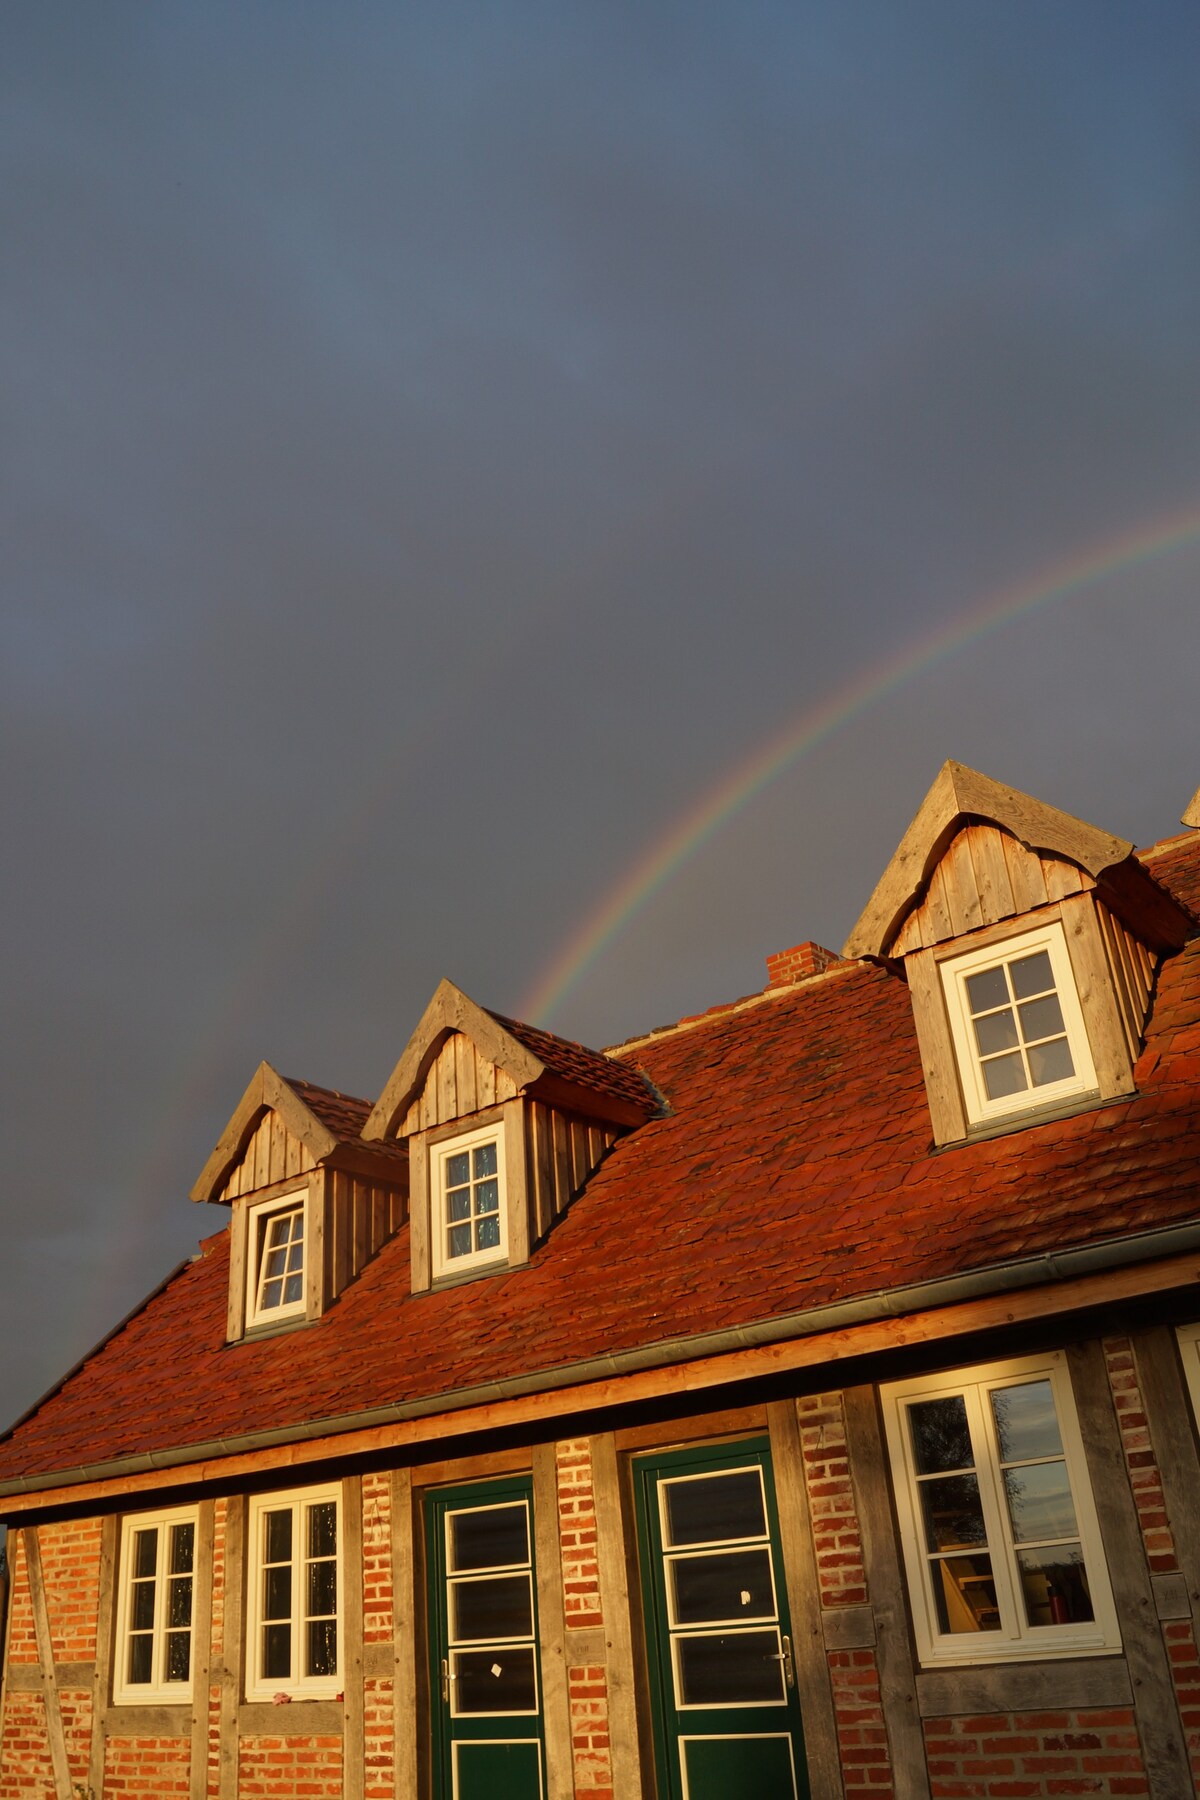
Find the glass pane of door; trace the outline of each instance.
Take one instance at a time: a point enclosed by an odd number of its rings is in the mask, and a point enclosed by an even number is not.
[[[430,1576],[431,1670],[434,1722],[433,1764],[435,1800],[543,1800],[543,1753],[530,1483],[525,1478],[434,1493],[426,1501],[426,1542]]]
[[[730,1796],[770,1795],[773,1800],[802,1800],[807,1791],[768,1439],[674,1452],[639,1459],[635,1465],[640,1548],[660,1792],[671,1800],[729,1800]]]

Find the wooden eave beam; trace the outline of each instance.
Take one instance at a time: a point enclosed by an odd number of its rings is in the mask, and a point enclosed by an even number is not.
[[[904,919],[922,897],[937,863],[959,826],[973,817],[1003,828],[1032,850],[1045,851],[1075,863],[1097,879],[1133,854],[1133,844],[1093,826],[958,763],[945,762],[841,951],[846,958],[885,957]]]
[[[241,1155],[253,1127],[264,1111],[275,1110],[290,1133],[303,1143],[318,1163],[329,1155],[340,1141],[299,1097],[282,1076],[264,1060],[257,1069],[222,1135],[189,1193],[193,1201],[208,1202],[216,1199],[231,1169]]]
[[[442,979],[361,1132],[366,1141],[388,1138],[422,1086],[429,1069],[447,1036],[458,1031],[470,1038],[480,1052],[512,1077],[519,1091],[530,1086],[546,1072],[542,1062],[448,979]]]
[[[966,1301],[633,1371],[555,1385],[550,1371],[545,1386],[499,1399],[449,1406],[382,1424],[335,1432],[154,1467],[148,1470],[0,1496],[0,1518],[8,1519],[49,1508],[79,1508],[189,1485],[228,1484],[268,1471],[297,1469],[340,1458],[399,1451],[437,1441],[505,1429],[539,1428],[561,1416],[576,1419],[617,1406],[708,1395],[730,1384],[840,1364],[854,1358],[938,1342],[1011,1325],[1054,1319],[1102,1305],[1194,1286],[1200,1279],[1200,1254],[1193,1251],[1026,1288],[1007,1289]]]

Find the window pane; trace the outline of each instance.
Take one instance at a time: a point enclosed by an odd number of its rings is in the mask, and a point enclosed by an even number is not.
[[[984,1553],[968,1557],[956,1557],[934,1562],[931,1566],[934,1596],[940,1629],[944,1633],[952,1633],[1000,1630],[1000,1618],[990,1558]]]
[[[303,1274],[295,1274],[288,1277],[283,1288],[283,1301],[287,1304],[295,1303],[303,1298]]]
[[[973,1473],[935,1478],[921,1484],[920,1491],[927,1548],[936,1551],[987,1543],[977,1478]]]
[[[269,1563],[290,1561],[292,1552],[292,1511],[288,1509],[270,1512],[265,1515],[265,1560]]]
[[[190,1576],[174,1578],[169,1585],[168,1610],[168,1624],[172,1627],[190,1627],[192,1612],[192,1580]]]
[[[478,1223],[476,1229],[477,1249],[488,1249],[498,1247],[500,1240],[499,1221],[498,1216],[490,1215],[482,1218]]]
[[[448,1206],[448,1216],[451,1221],[469,1219],[471,1215],[471,1196],[468,1188],[451,1191],[447,1196]]]
[[[668,1573],[672,1589],[674,1623],[686,1625],[739,1619],[774,1618],[775,1610],[770,1552],[766,1547],[721,1554],[690,1555],[669,1560]]]
[[[132,1619],[131,1628],[136,1631],[149,1630],[153,1627],[155,1607],[155,1583],[151,1581],[137,1582],[133,1587],[132,1600]]]
[[[288,1619],[291,1615],[291,1568],[287,1565],[268,1568],[264,1572],[264,1586],[263,1617],[268,1620]]]
[[[967,976],[965,982],[971,1014],[976,1014],[1007,1005],[1010,999],[1002,965]]]
[[[452,1657],[454,1680],[452,1684],[454,1714],[507,1713],[528,1713],[536,1711],[536,1687],[533,1647],[506,1647],[498,1649],[453,1652]]]
[[[530,1636],[533,1631],[532,1595],[529,1574],[521,1574],[453,1582],[450,1591],[451,1615],[451,1635],[457,1641],[492,1640]]]
[[[168,1634],[166,1680],[184,1682],[188,1679],[190,1671],[190,1631],[174,1631]]]
[[[1014,1049],[1018,1043],[1017,1028],[1011,1008],[988,1014],[974,1020],[974,1028],[979,1052],[983,1057]]]
[[[152,1676],[152,1640],[149,1635],[132,1637],[129,1642],[128,1671],[128,1683],[140,1685],[150,1683]]]
[[[1028,1465],[1007,1470],[1004,1477],[1008,1508],[1016,1542],[1073,1537],[1078,1530],[1065,1462]]]
[[[912,1404],[908,1409],[915,1465],[921,1474],[974,1468],[964,1399],[960,1395]]]
[[[287,1623],[265,1625],[263,1632],[263,1676],[267,1679],[291,1679],[291,1625]]]
[[[308,1665],[305,1673],[311,1676],[333,1675],[337,1673],[336,1634],[336,1621],[331,1618],[310,1622],[307,1628]]]
[[[451,1259],[468,1254],[471,1249],[471,1226],[467,1224],[452,1226],[449,1232],[449,1243],[448,1254]]]
[[[1018,959],[1007,965],[1015,996],[1018,1000],[1055,990],[1055,983],[1048,953],[1043,950]]]
[[[677,1639],[679,1702],[684,1705],[767,1704],[784,1700],[783,1676],[778,1632],[772,1630],[748,1633],[722,1633]]]
[[[1038,1086],[1061,1080],[1069,1079],[1075,1072],[1072,1056],[1066,1038],[1062,1038],[1032,1047],[1027,1051],[1033,1085]]]
[[[483,1213],[493,1212],[498,1209],[499,1203],[498,1182],[493,1178],[480,1183],[476,1190],[476,1211]]]
[[[470,1179],[470,1160],[467,1152],[459,1152],[448,1156],[446,1163],[446,1184],[448,1188],[466,1186]]]
[[[336,1554],[337,1544],[337,1509],[335,1501],[328,1501],[308,1507],[308,1554],[313,1557],[332,1556]]]
[[[1040,1626],[1091,1621],[1094,1616],[1080,1545],[1072,1544],[1051,1548],[1020,1551],[1018,1557],[1026,1614],[1030,1626]]]
[[[670,1547],[766,1536],[766,1525],[761,1478],[756,1468],[694,1479],[664,1481],[660,1485],[665,1498],[666,1526],[664,1537]]]
[[[153,1576],[156,1571],[157,1543],[158,1535],[157,1528],[136,1531],[134,1541],[133,1574],[137,1577]]]
[[[983,1063],[982,1068],[988,1099],[996,1099],[1024,1091],[1028,1085],[1023,1065],[1019,1053],[1005,1056]]]
[[[1027,1044],[1040,1040],[1060,1035],[1066,1030],[1061,1009],[1057,996],[1052,994],[1023,1004],[1018,1008],[1022,1037]]]
[[[494,1141],[478,1146],[474,1151],[474,1176],[476,1180],[496,1175],[498,1171],[497,1145]]]
[[[526,1564],[530,1561],[526,1507],[522,1502],[515,1505],[455,1512],[449,1515],[449,1564],[451,1569],[458,1572]]]
[[[191,1573],[193,1567],[194,1545],[194,1525],[189,1523],[175,1525],[171,1532],[171,1550],[170,1569],[173,1574]]]
[[[334,1560],[313,1561],[308,1564],[307,1597],[307,1615],[312,1618],[336,1615],[337,1606],[337,1566]]]
[[[1051,1382],[1047,1379],[993,1389],[990,1398],[1003,1463],[1033,1459],[1061,1457],[1063,1452]]]

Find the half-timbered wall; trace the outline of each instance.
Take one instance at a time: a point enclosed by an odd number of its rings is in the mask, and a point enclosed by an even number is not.
[[[267,1110],[251,1132],[240,1158],[232,1169],[218,1197],[221,1201],[229,1201],[277,1182],[307,1173],[315,1167],[314,1159],[306,1146],[290,1133],[275,1110]]]
[[[512,1077],[479,1052],[470,1039],[461,1033],[451,1033],[429,1067],[421,1093],[411,1104],[402,1121],[397,1135],[403,1137],[456,1120],[514,1097],[518,1089]]]

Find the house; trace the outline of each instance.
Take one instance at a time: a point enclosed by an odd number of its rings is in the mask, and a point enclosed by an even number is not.
[[[258,1069],[195,1186],[216,1227],[188,1261],[0,1441],[0,1513],[10,1528],[11,1591],[0,1715],[0,1795],[103,1800],[337,1796],[352,1800],[935,1800],[935,1796],[1190,1795],[1200,1780],[1200,795],[1178,836],[1147,851],[951,762],[940,773],[838,957],[809,942],[770,959],[764,991],[600,1053],[490,1011],[443,982],[373,1104]]]

